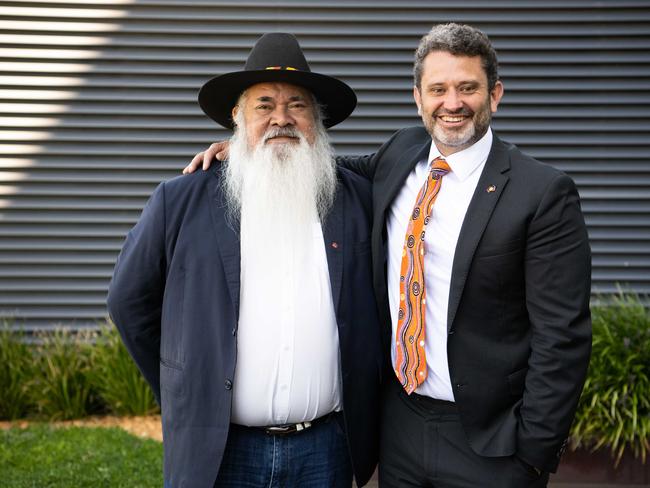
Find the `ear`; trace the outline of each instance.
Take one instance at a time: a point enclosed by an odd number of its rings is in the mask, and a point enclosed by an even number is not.
[[[236,123],[234,123],[235,119],[239,109],[239,106],[237,105],[235,105],[232,110],[231,113],[231,117],[233,121],[234,125],[236,125]]]
[[[490,100],[491,112],[494,113],[497,111],[497,108],[504,93],[504,87],[501,81],[497,81],[495,85],[490,94]]]
[[[413,95],[418,111],[418,115],[422,115],[422,110],[421,106],[421,104],[422,106],[420,93],[416,85],[413,88]]]

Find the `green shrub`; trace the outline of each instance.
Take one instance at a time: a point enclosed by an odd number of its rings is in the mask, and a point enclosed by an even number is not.
[[[91,368],[89,374],[90,382],[110,411],[118,415],[147,415],[157,412],[158,408],[153,393],[130,356],[115,327],[108,325],[102,328],[93,348],[91,356]]]
[[[30,402],[28,384],[33,375],[32,367],[33,363],[32,353],[29,347],[22,339],[24,334],[20,331],[13,331],[7,323],[0,323],[0,420],[12,420],[23,417],[29,412]]]
[[[14,420],[33,413],[44,419],[58,420],[78,418],[107,411],[119,415],[146,415],[159,411],[152,392],[129,355],[114,327],[105,324],[98,332],[76,332],[61,328],[53,332],[45,331],[35,336],[36,341],[28,345],[24,331],[14,331],[6,324],[0,324],[0,419]]]
[[[88,334],[74,333],[64,329],[59,329],[52,333],[44,333],[39,336],[40,342],[34,346],[35,373],[30,386],[32,400],[39,414],[53,420],[71,419],[83,417],[101,410],[87,377],[90,369],[91,338]]]
[[[155,413],[159,411],[152,392],[125,348],[116,329],[109,324],[101,327],[99,332],[76,332],[61,328],[53,332],[44,331],[34,336],[35,340],[28,345],[24,331],[11,329],[10,325],[0,323],[0,413],[0,419],[11,420],[35,414],[41,418],[54,420],[73,419],[107,411],[119,415],[145,415]]]
[[[589,371],[572,430],[572,438],[575,447],[583,446],[595,449],[603,447],[609,449],[618,464],[626,448],[644,461],[650,449],[650,314],[636,295],[620,293],[611,303],[592,306],[593,336],[593,348]]]

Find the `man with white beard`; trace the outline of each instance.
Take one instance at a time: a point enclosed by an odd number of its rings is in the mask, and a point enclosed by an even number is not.
[[[198,103],[211,118],[234,131],[229,162],[214,170],[163,182],[154,192],[136,226],[130,231],[116,265],[108,296],[108,310],[125,343],[161,404],[164,442],[164,486],[221,487],[265,486],[302,487],[351,487],[353,475],[359,487],[365,484],[377,466],[380,384],[384,361],[372,283],[370,240],[370,183],[335,165],[325,128],[343,121],[357,105],[351,88],[337,79],[311,72],[295,37],[277,33],[260,37],[248,58],[244,70],[215,77],[202,87]]]

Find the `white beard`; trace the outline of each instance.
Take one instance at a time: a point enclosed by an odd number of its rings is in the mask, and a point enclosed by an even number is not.
[[[267,145],[262,142],[252,149],[248,147],[244,120],[236,120],[238,129],[230,142],[230,157],[225,169],[225,189],[229,214],[239,219],[242,254],[242,264],[279,278],[289,261],[298,263],[312,252],[314,243],[314,228],[324,220],[333,202],[336,189],[336,174],[334,158],[325,129],[319,124],[314,142],[311,146],[302,134],[295,131],[301,142],[294,144]]]
[[[230,159],[225,168],[224,180],[229,212],[240,221],[241,254],[240,285],[240,307],[237,347],[238,362],[233,393],[233,420],[246,425],[267,425],[271,423],[297,422],[340,407],[340,386],[336,373],[339,369],[339,341],[329,279],[326,251],[320,227],[335,197],[336,175],[331,149],[323,128],[310,146],[303,136],[296,144],[261,144],[249,150],[245,132],[239,129],[231,141]],[[258,394],[263,398],[276,398],[286,378],[276,376],[276,370],[280,355],[293,363],[298,370],[288,381],[297,388],[289,397],[288,411],[277,410],[272,403],[252,409],[249,400]],[[238,127],[243,127],[243,122],[236,120]],[[297,348],[282,349],[289,344]]]

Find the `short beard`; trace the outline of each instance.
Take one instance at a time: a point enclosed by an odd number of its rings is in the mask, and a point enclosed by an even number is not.
[[[310,145],[303,134],[292,128],[290,134],[299,138],[299,143],[267,144],[261,142],[254,148],[249,147],[241,109],[235,118],[236,130],[230,141],[229,160],[225,165],[224,186],[229,217],[240,221],[242,234],[246,233],[248,239],[255,235],[262,243],[272,238],[275,245],[288,239],[304,242],[313,237],[313,225],[324,221],[334,201],[337,183],[336,168],[333,152],[325,129],[320,121],[316,121],[314,142]],[[271,130],[265,136],[263,140],[278,132],[282,133],[288,129]]]
[[[490,99],[488,98],[485,103],[472,117],[472,124],[468,125],[463,131],[447,131],[441,128],[441,126],[435,122],[435,117],[441,113],[445,113],[452,115],[452,113],[440,110],[430,115],[423,113],[422,118],[425,127],[427,131],[431,136],[435,143],[461,150],[471,146],[481,138],[486,133],[491,121],[491,116]],[[466,113],[465,108],[453,113],[454,114],[462,114]]]

